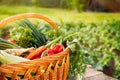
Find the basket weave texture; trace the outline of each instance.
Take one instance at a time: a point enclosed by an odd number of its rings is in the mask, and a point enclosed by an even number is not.
[[[35,59],[30,61],[22,62],[20,62],[16,64],[8,64],[0,65],[0,80],[8,80],[6,79],[15,80],[66,80],[68,74],[69,64],[69,54],[70,50],[71,49],[67,48],[65,50],[57,54],[56,54],[49,56],[44,57],[39,59]],[[34,13],[26,13],[24,14],[20,14],[3,19],[5,20],[0,21],[0,27],[2,27],[8,23],[13,21],[25,18],[37,18],[42,19],[46,21],[50,24],[51,24],[54,29],[57,29],[57,26],[53,21],[42,15]]]

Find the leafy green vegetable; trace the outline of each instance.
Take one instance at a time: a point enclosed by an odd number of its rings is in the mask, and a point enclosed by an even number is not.
[[[86,64],[84,64],[85,60],[85,56],[84,55],[86,51],[82,46],[77,38],[72,41],[67,41],[67,48],[68,46],[71,50],[70,57],[70,73],[68,73],[75,76],[79,74],[81,77],[85,71],[86,67]],[[79,67],[78,68],[78,66],[79,66]]]
[[[32,33],[35,39],[37,39],[37,41],[39,45],[38,47],[46,44],[47,41],[45,35],[40,32],[38,32],[38,31],[35,27],[30,21],[26,19],[27,20],[22,21],[23,25],[26,25],[22,27],[27,27],[31,29],[32,31]]]
[[[23,22],[22,20],[18,27],[14,27],[14,28],[10,30],[10,38],[11,38],[17,41],[17,44],[25,48],[35,46],[33,47],[38,47],[46,44],[47,40],[45,36],[45,35],[38,31],[32,23],[28,20],[24,20]]]
[[[18,26],[20,27],[14,27],[14,28],[10,30],[10,38],[16,41],[18,45],[24,47],[25,48],[37,45],[38,44],[34,44],[37,42],[34,38],[32,34],[32,33],[31,29],[22,27],[23,26]]]

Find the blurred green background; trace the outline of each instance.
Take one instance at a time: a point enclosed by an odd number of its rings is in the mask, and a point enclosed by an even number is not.
[[[104,8],[98,1],[100,0],[6,0],[8,1],[4,0],[0,0],[0,6],[1,4],[0,9],[0,19],[2,19],[11,15],[13,15],[23,13],[39,13],[47,16],[51,18],[56,21],[63,20],[65,22],[77,22],[81,21],[87,23],[94,22],[96,22],[94,23],[99,22],[112,19],[120,19],[118,16],[120,16],[119,11],[119,10],[115,12],[116,11],[113,11],[109,8],[105,6]]]
[[[120,77],[120,31],[120,0],[0,0],[0,20],[13,15],[24,13],[38,13],[46,16],[51,19],[57,23],[65,29],[70,32],[74,31],[79,32],[80,30],[80,34],[79,39],[84,49],[81,49],[82,52],[83,50],[83,54],[89,56],[89,57],[84,58],[87,60],[80,63],[86,63],[92,65],[94,69],[103,71],[106,74],[113,77],[118,78]],[[5,27],[2,31],[0,28],[0,36],[2,36],[7,35],[4,33],[7,33]],[[101,59],[101,54],[103,59]],[[87,51],[88,53],[85,52]]]

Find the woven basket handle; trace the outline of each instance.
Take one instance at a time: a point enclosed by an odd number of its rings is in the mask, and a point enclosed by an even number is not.
[[[10,22],[21,19],[26,18],[36,18],[41,19],[47,22],[55,29],[57,29],[57,25],[50,19],[42,15],[34,13],[26,13],[24,14],[20,14],[16,15],[6,18],[1,21],[0,22],[0,28],[9,23]]]

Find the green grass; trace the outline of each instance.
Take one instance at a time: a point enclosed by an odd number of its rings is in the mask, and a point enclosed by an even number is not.
[[[75,23],[81,21],[87,23],[94,22],[96,23],[106,21],[104,20],[119,19],[120,21],[120,13],[103,13],[93,12],[95,13],[87,12],[83,12],[79,13],[75,11],[67,10],[63,9],[49,8],[45,8],[30,6],[0,6],[0,20],[12,15],[23,13],[37,13],[42,14],[48,17],[57,22],[58,21],[63,20],[61,21],[68,22],[73,22]]]

